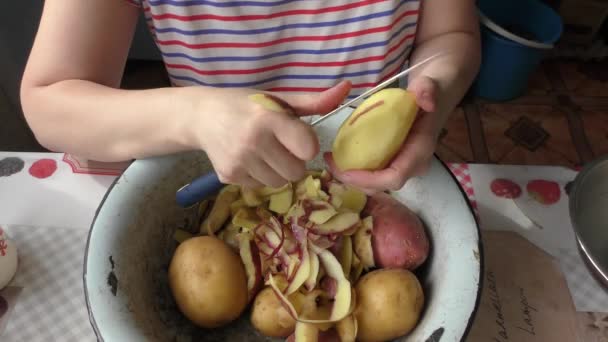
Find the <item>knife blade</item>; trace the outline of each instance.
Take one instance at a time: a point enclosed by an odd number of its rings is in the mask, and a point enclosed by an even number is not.
[[[177,190],[176,195],[176,202],[182,207],[187,208],[212,195],[219,191],[225,185],[219,179],[218,175],[213,171],[194,179],[195,180]],[[438,53],[425,59],[406,69],[384,81],[353,99],[348,101],[330,112],[318,118],[311,123],[313,127],[325,120],[340,112],[346,108],[351,106],[358,101],[367,97],[383,89],[397,80],[402,78],[421,66],[445,53]]]

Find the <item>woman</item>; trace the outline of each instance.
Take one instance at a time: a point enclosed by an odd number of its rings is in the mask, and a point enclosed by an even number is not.
[[[479,67],[480,54],[478,25],[474,1],[432,0],[368,0],[364,1],[272,0],[227,1],[215,0],[46,0],[38,31],[22,81],[21,98],[25,115],[38,140],[49,149],[67,152],[102,161],[120,161],[198,149],[207,153],[222,182],[254,187],[262,185],[277,186],[303,177],[306,162],[319,153],[319,144],[312,128],[303,121],[282,111],[272,110],[249,99],[249,95],[263,91],[274,94],[296,109],[298,117],[327,113],[345,100],[361,93],[401,70],[407,63],[412,64],[438,52],[448,52],[410,74],[407,88],[415,93],[421,113],[399,154],[386,169],[377,171],[356,171],[341,173],[334,169],[330,154],[325,156],[336,178],[371,192],[401,188],[409,178],[425,171],[431,159],[441,127],[470,85]],[[120,90],[119,84],[140,10],[144,13],[174,87],[142,90]]]

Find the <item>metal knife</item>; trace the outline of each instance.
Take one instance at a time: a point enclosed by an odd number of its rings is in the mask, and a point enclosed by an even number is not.
[[[181,187],[176,193],[176,200],[179,205],[184,208],[189,207],[206,198],[216,193],[225,185],[219,179],[216,173],[213,171],[196,179],[192,182]],[[322,116],[311,123],[311,126],[314,126],[334,115],[358,101],[367,97],[383,89],[397,80],[409,74],[410,72],[444,53],[438,53],[427,58],[395,75],[376,86],[370,89],[353,99],[348,101],[327,114]]]

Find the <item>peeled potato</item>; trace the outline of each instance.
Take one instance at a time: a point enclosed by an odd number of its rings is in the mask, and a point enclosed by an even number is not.
[[[251,323],[259,332],[266,336],[273,337],[286,337],[294,332],[296,322],[284,307],[277,296],[273,291],[271,287],[267,287],[257,294],[253,303],[253,307],[251,315]]]
[[[363,170],[376,170],[384,168],[393,158],[405,140],[415,119],[418,108],[413,93],[399,88],[388,88],[373,94],[360,105],[341,126],[333,143],[332,152],[333,158],[338,169],[344,171],[356,169]]]
[[[240,256],[233,251],[230,246],[218,238],[209,236],[198,236],[186,240],[179,245],[174,254],[169,267],[169,284],[176,302],[181,312],[194,323],[204,328],[216,328],[224,325],[238,318],[244,310],[248,302],[248,291],[246,274]]]
[[[388,341],[408,334],[416,325],[419,320],[424,303],[424,295],[421,285],[415,275],[410,271],[403,269],[379,269],[364,275],[356,284],[357,306],[355,313],[358,328],[357,333],[357,341]]]

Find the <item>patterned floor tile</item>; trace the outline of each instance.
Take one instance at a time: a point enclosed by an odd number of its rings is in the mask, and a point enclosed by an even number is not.
[[[505,136],[505,133],[511,125],[509,121],[497,114],[492,108],[497,106],[491,105],[480,106],[481,121],[483,126],[483,132],[485,139],[491,162],[497,162],[500,160],[516,146],[512,140]]]
[[[532,135],[528,138],[534,138],[534,135],[542,135],[542,130],[549,134],[543,142],[543,145],[560,154],[571,163],[578,163],[579,157],[571,137],[566,114],[554,106],[540,105],[524,105],[502,104],[485,104],[483,114],[491,113],[495,115],[488,115],[486,121],[495,120],[499,117],[507,121],[510,128],[519,124],[524,123],[522,126],[534,126],[530,123],[535,123],[541,128],[540,132],[536,132],[532,129],[528,129],[528,132],[523,132]],[[514,139],[515,142],[525,146],[525,142],[516,139],[508,134],[499,138]],[[487,131],[485,139],[490,140],[489,136]],[[533,151],[535,146],[527,146]],[[490,142],[488,140],[488,147],[492,149]],[[493,132],[490,134],[496,134],[499,132]],[[504,127],[501,122],[500,127]]]
[[[439,143],[437,147],[435,152],[439,158],[443,161],[447,163],[463,163],[467,161],[461,157],[461,156],[454,152],[448,147],[444,144],[443,143]]]
[[[597,156],[608,154],[608,108],[601,110],[585,110],[581,111],[585,132],[594,154]]]
[[[549,133],[538,123],[526,116],[520,116],[519,119],[512,123],[508,130],[504,134],[518,145],[520,145],[531,151],[534,151],[543,146],[549,137]]]
[[[596,63],[561,62],[559,66],[561,77],[566,85],[567,89],[575,95],[593,96],[604,97],[608,97],[608,62]]]
[[[531,151],[522,146],[516,146],[513,150],[506,154],[499,162],[501,164],[528,165],[556,165],[569,167],[573,167],[576,165],[560,154],[546,147],[542,146],[535,151]]]
[[[467,123],[465,117],[463,108],[457,108],[450,117],[445,127],[445,135],[441,138],[441,142],[447,146],[460,157],[461,160],[473,160],[473,154],[471,148]]]

